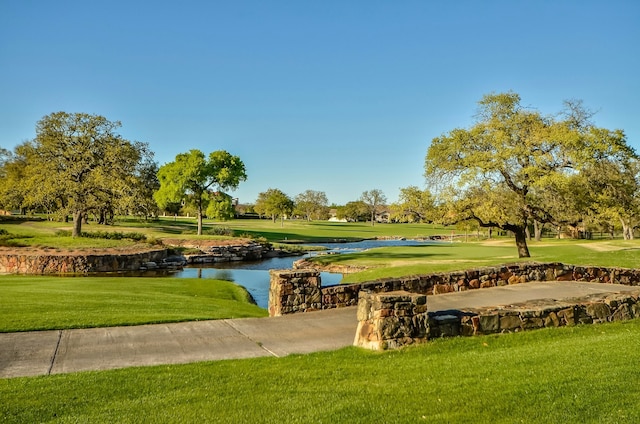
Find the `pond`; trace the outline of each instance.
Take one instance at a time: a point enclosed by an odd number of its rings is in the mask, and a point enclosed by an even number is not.
[[[294,261],[316,255],[320,252],[312,252],[303,256],[274,258],[253,262],[241,262],[219,263],[212,266],[191,266],[172,274],[172,277],[185,278],[199,278],[232,281],[246,288],[260,307],[268,308],[268,297],[270,281],[269,270],[274,269],[291,269]],[[313,245],[322,246],[328,249],[319,253],[349,253],[361,251],[377,247],[426,245],[438,243],[431,241],[401,240],[368,240],[359,242],[339,243],[313,243]],[[339,284],[342,278],[342,274],[323,272],[321,274],[322,285],[327,286]]]

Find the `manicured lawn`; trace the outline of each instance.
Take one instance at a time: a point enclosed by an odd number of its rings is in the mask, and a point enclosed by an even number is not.
[[[353,348],[301,356],[237,360],[0,380],[0,421],[7,423],[54,422],[183,423],[345,423],[633,423],[640,422],[640,348],[640,320],[617,323],[542,330],[524,333],[431,341],[425,345],[393,352],[375,353]]]
[[[8,276],[0,276],[0,332],[96,327],[228,318],[267,316],[266,311],[248,302],[247,292],[241,287],[229,282],[209,279],[102,277],[70,277]]]
[[[593,265],[613,267],[640,268],[640,240],[626,241],[619,240],[609,241],[586,241],[548,240],[530,243],[531,259],[519,259],[513,241],[505,239],[465,243],[459,242],[449,243],[445,242],[418,246],[380,248],[352,254],[318,256],[314,261],[325,264],[360,265],[372,268],[358,273],[345,275],[343,282],[361,282],[383,278],[467,269],[479,267],[528,261],[545,262],[558,262],[577,265]]]
[[[450,230],[443,227],[429,224],[378,224],[372,227],[369,223],[346,223],[322,221],[309,222],[302,220],[285,221],[284,227],[269,220],[233,220],[226,222],[217,222],[205,220],[203,228],[205,234],[202,238],[230,238],[225,236],[207,235],[217,229],[232,229],[235,236],[262,237],[269,241],[276,242],[286,241],[291,242],[299,242],[303,241],[311,243],[339,239],[356,240],[379,237],[402,237],[413,238],[439,234],[450,234]],[[83,232],[107,231],[112,232],[134,232],[143,233],[150,238],[196,238],[196,219],[163,217],[155,221],[144,221],[122,218],[113,225],[106,226],[93,223],[83,225]],[[10,222],[0,222],[0,227],[11,233],[28,237],[17,241],[30,246],[69,247],[77,243],[76,247],[104,247],[98,239],[75,239],[55,236],[55,232],[60,229],[71,230],[71,223],[40,221],[12,221]],[[132,242],[122,241],[117,246],[134,244]]]

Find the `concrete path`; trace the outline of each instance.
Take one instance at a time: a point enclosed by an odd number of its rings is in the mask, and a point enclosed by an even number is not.
[[[138,366],[185,363],[202,361],[270,356],[280,357],[295,353],[305,353],[338,349],[352,344],[357,326],[355,307],[270,318],[251,318],[121,327],[14,333],[0,333],[0,377],[34,376],[92,370],[102,370]],[[429,296],[428,305],[430,311],[505,305],[534,300],[577,298],[597,293],[633,291],[636,287],[590,283],[532,282],[525,284]]]

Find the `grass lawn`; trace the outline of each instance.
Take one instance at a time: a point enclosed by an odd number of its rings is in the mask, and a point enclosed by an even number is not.
[[[285,221],[284,227],[269,220],[233,220],[226,222],[216,222],[205,219],[203,229],[205,238],[230,238],[225,236],[205,235],[217,229],[231,229],[235,236],[263,237],[269,242],[314,242],[331,241],[335,239],[356,240],[379,237],[402,237],[413,238],[439,234],[449,234],[450,230],[443,227],[429,224],[379,224],[372,226],[367,223],[348,223],[321,221],[308,222],[303,220]],[[62,247],[67,248],[71,246],[82,247],[111,247],[112,240],[84,239],[73,239],[69,237],[55,237],[56,230],[71,230],[71,223],[40,221],[0,221],[0,228],[23,237],[15,240],[25,245],[33,246]],[[166,217],[153,221],[144,221],[122,218],[113,225],[106,226],[93,223],[83,225],[82,232],[131,232],[144,233],[149,238],[196,238],[196,220],[188,218],[170,218]],[[131,241],[121,240],[114,247],[133,245]]]
[[[248,302],[247,290],[230,282],[209,279],[157,278],[99,277],[57,277],[0,275],[0,332],[97,327],[229,318],[266,316],[268,312]]]
[[[640,338],[640,320],[618,323],[550,329],[515,334],[436,340],[421,346],[391,352],[375,353],[353,348],[310,355],[225,361],[0,380],[0,421],[7,423],[51,422],[186,423],[344,423],[633,423],[640,422],[640,350],[637,342]]]
[[[640,240],[626,241],[619,240],[605,241],[546,240],[530,243],[531,259],[519,259],[514,242],[508,238],[478,242],[460,243],[462,242],[429,244],[418,246],[379,248],[357,253],[349,254],[319,256],[313,260],[323,264],[356,265],[372,267],[366,271],[345,275],[343,282],[355,283],[383,278],[467,269],[486,266],[527,261],[546,262],[560,262],[568,264],[632,268],[640,268]]]

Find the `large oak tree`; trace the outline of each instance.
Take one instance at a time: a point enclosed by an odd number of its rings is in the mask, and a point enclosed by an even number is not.
[[[151,153],[145,143],[128,141],[115,132],[122,125],[116,121],[109,121],[103,116],[78,113],[56,112],[42,118],[36,125],[36,138],[16,147],[16,164],[20,164],[21,182],[12,188],[22,193],[21,207],[41,207],[49,210],[73,215],[73,236],[80,236],[83,217],[91,209],[97,210],[106,205],[113,205],[129,193],[131,187],[136,184],[136,172],[141,161],[150,157]]]
[[[510,231],[514,234],[519,257],[530,257],[526,239],[526,229],[529,222],[535,220],[541,223],[554,222],[552,211],[541,199],[546,187],[557,183],[586,167],[603,160],[622,162],[636,154],[627,144],[623,131],[598,128],[589,121],[591,114],[577,101],[565,102],[565,110],[558,116],[544,116],[537,111],[523,107],[518,93],[487,94],[479,101],[478,120],[468,129],[455,129],[433,140],[427,152],[425,163],[425,175],[429,181],[439,183],[439,196],[449,193],[448,200],[457,205],[457,220],[474,219],[483,227],[493,227]]]

